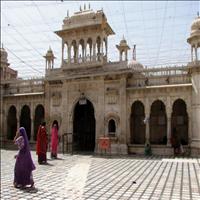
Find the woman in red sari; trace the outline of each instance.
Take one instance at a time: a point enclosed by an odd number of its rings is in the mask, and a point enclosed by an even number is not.
[[[47,163],[47,159],[46,155],[48,146],[48,141],[46,129],[46,124],[44,121],[39,127],[37,135],[36,154],[37,152],[38,158],[38,163],[40,164]]]
[[[51,136],[51,158],[57,158],[57,149],[59,140],[58,131],[59,127],[58,129],[58,124],[57,120],[54,120],[53,125],[52,123]]]

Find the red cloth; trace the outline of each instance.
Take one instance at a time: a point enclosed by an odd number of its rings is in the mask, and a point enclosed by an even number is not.
[[[36,151],[37,155],[42,154],[46,154],[48,145],[47,135],[46,128],[44,126],[40,126],[38,130],[37,137]]]

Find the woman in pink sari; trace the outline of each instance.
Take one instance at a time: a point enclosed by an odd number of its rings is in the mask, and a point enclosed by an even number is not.
[[[51,158],[57,158],[57,150],[59,139],[58,133],[58,129],[59,129],[57,120],[54,120],[53,125],[52,123],[51,136]]]

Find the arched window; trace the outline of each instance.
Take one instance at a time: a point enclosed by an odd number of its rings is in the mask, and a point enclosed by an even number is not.
[[[112,135],[116,133],[116,127],[115,122],[112,118],[110,121],[109,119],[108,127],[108,131],[109,135]]]

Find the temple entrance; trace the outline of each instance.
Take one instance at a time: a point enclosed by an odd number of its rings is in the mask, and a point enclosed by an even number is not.
[[[94,109],[92,104],[89,100],[85,99],[85,101],[78,101],[76,105],[74,110],[73,129],[73,150],[76,151],[94,151],[95,145],[95,128],[96,122],[95,124]]]

